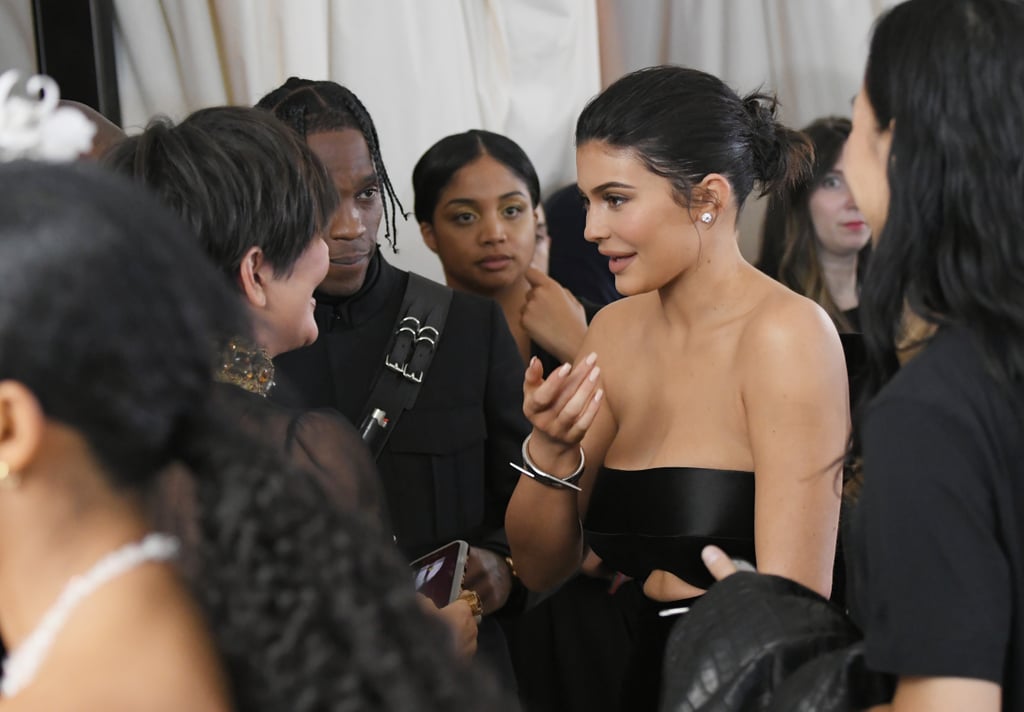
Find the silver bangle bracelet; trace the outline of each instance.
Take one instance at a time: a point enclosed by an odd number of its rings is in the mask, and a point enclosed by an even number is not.
[[[582,476],[585,465],[585,454],[582,447],[580,447],[580,462],[576,470],[566,477],[562,478],[555,476],[540,469],[532,460],[528,451],[528,447],[532,433],[524,439],[522,447],[522,456],[525,467],[520,467],[511,462],[510,464],[513,468],[543,484],[556,488],[569,488],[577,491],[581,491],[580,487],[576,484]]]

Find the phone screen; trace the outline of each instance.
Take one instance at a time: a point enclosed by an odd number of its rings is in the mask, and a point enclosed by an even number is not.
[[[466,543],[461,541],[455,541],[417,560],[412,563],[415,577],[415,589],[432,600],[439,607],[446,606],[458,596],[464,574],[466,554],[468,550]]]

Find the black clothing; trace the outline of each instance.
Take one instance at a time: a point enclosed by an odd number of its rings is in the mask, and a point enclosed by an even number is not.
[[[703,547],[714,543],[732,556],[754,561],[754,476],[751,472],[689,467],[663,467],[640,471],[628,471],[602,467],[595,481],[583,527],[589,544],[609,567],[642,581],[655,569],[668,571],[697,587],[706,588],[714,582],[699,556]]]
[[[663,610],[689,606],[692,600],[671,603],[648,600],[642,593],[642,584],[653,569],[667,570],[693,585],[706,588],[713,582],[700,557],[702,547],[714,543],[733,555],[754,561],[754,473],[695,467],[664,467],[635,471],[619,470],[602,466],[594,483],[583,528],[587,542],[608,567],[634,578],[626,586],[634,590],[628,610],[631,632],[627,664],[621,672],[621,693],[615,700],[618,710],[657,710],[662,670],[662,657],[669,630],[679,617],[658,615]]]
[[[1003,710],[1024,710],[1024,460],[1024,384],[1005,385],[992,377],[970,332],[957,326],[941,329],[928,345],[893,377],[871,405],[863,424],[864,488],[854,519],[852,613],[865,631],[867,664],[875,670],[908,676],[950,676],[988,680],[1003,685]]]
[[[861,633],[838,608],[812,590],[784,577],[739,571],[716,583],[670,631],[664,655],[664,681],[660,711],[735,712],[750,710],[765,712],[792,712],[796,710],[820,712],[859,712],[892,700],[893,679],[865,669]]]
[[[622,297],[615,289],[615,279],[609,269],[607,258],[600,255],[595,245],[584,240],[585,214],[578,187],[573,184],[563,187],[548,197],[544,204],[550,238],[549,275],[580,299],[585,299],[599,306],[603,306]]]
[[[841,312],[843,317],[846,319],[850,327],[848,333],[861,333],[861,325],[860,320],[859,307],[854,307],[852,308]]]
[[[397,544],[410,561],[458,537],[473,545],[508,554],[503,532],[505,507],[518,478],[508,463],[517,461],[528,426],[521,409],[523,366],[497,303],[456,291],[432,366],[422,385],[415,406],[401,416],[377,463]],[[334,407],[356,426],[384,357],[409,275],[387,263],[378,252],[373,259],[363,287],[354,295],[340,299],[317,294],[316,317],[321,337],[312,345],[277,358],[279,389],[290,392],[306,407]]]
[[[259,441],[278,447],[290,462],[313,477],[319,484],[328,500],[340,509],[363,512],[384,531],[388,528],[387,517],[379,484],[376,465],[354,427],[335,412],[327,410],[294,410],[227,383],[215,383],[213,396],[232,413],[238,416],[243,429]]]
[[[521,444],[529,430],[522,408],[523,364],[497,302],[455,291],[442,336],[413,408],[402,414],[377,461],[390,521],[399,549],[411,561],[457,538],[505,556],[509,553],[504,533],[504,511],[519,476],[508,464],[519,460]],[[409,275],[386,262],[378,251],[372,259],[363,285],[356,294],[341,298],[318,294],[315,315],[321,333],[314,345],[277,357],[279,387],[271,395],[310,407],[334,406],[355,426],[362,415],[392,335]],[[478,630],[478,658],[486,658],[509,689],[515,688],[507,648],[499,626],[487,616]]]

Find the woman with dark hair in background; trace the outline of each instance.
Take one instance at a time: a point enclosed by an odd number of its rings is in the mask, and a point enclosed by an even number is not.
[[[493,298],[500,304],[525,362],[536,355],[547,373],[575,357],[588,324],[599,307],[590,303],[580,304],[574,296],[531,264],[537,242],[537,225],[540,215],[540,186],[534,166],[520,146],[505,136],[480,129],[445,137],[429,148],[417,162],[412,177],[415,199],[415,213],[425,244],[440,257],[448,285],[455,289]],[[586,560],[584,571],[524,614],[505,623],[522,702],[528,710],[598,710],[614,701],[629,640],[625,606],[633,598],[609,595],[611,576],[592,553]]]
[[[536,171],[524,151],[511,139],[489,131],[474,130],[445,137],[429,148],[417,162],[412,177],[415,199],[414,211],[425,243],[440,258],[449,287],[495,299],[502,308],[525,364],[533,355],[541,359],[546,371],[574,358],[597,305],[587,310],[565,289],[531,264],[536,247],[540,186]]]
[[[854,202],[844,174],[843,149],[852,126],[848,119],[837,117],[817,119],[801,131],[811,140],[814,151],[814,162],[811,176],[770,200],[763,227],[761,253],[757,267],[797,292],[814,300],[826,310],[841,332],[860,332],[857,310],[860,286],[870,251],[870,229]]]
[[[773,100],[757,93],[742,99],[715,77],[683,67],[654,67],[625,76],[592,101],[582,113],[576,128],[578,182],[587,204],[587,239],[597,243],[626,298],[608,305],[593,319],[578,360],[544,379],[536,361],[526,370],[524,408],[535,429],[522,447],[525,471],[510,502],[506,524],[520,576],[531,587],[546,589],[579,567],[583,536],[610,567],[632,576],[650,601],[623,693],[623,709],[654,709],[659,692],[662,649],[672,618],[711,583],[698,555],[705,544],[726,541],[766,569],[788,575],[827,595],[830,587],[839,505],[835,479],[850,427],[842,351],[832,322],[818,306],[769,279],[744,261],[737,245],[737,217],[754,184],[776,190],[804,174],[810,160],[806,139],[776,123]]]

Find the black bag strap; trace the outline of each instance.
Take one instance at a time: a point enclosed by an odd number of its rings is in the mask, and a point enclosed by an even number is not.
[[[369,398],[364,407],[360,428],[361,435],[374,457],[378,458],[403,412],[413,407],[423,380],[427,373],[441,338],[453,296],[452,289],[414,273],[410,273],[396,323]]]

